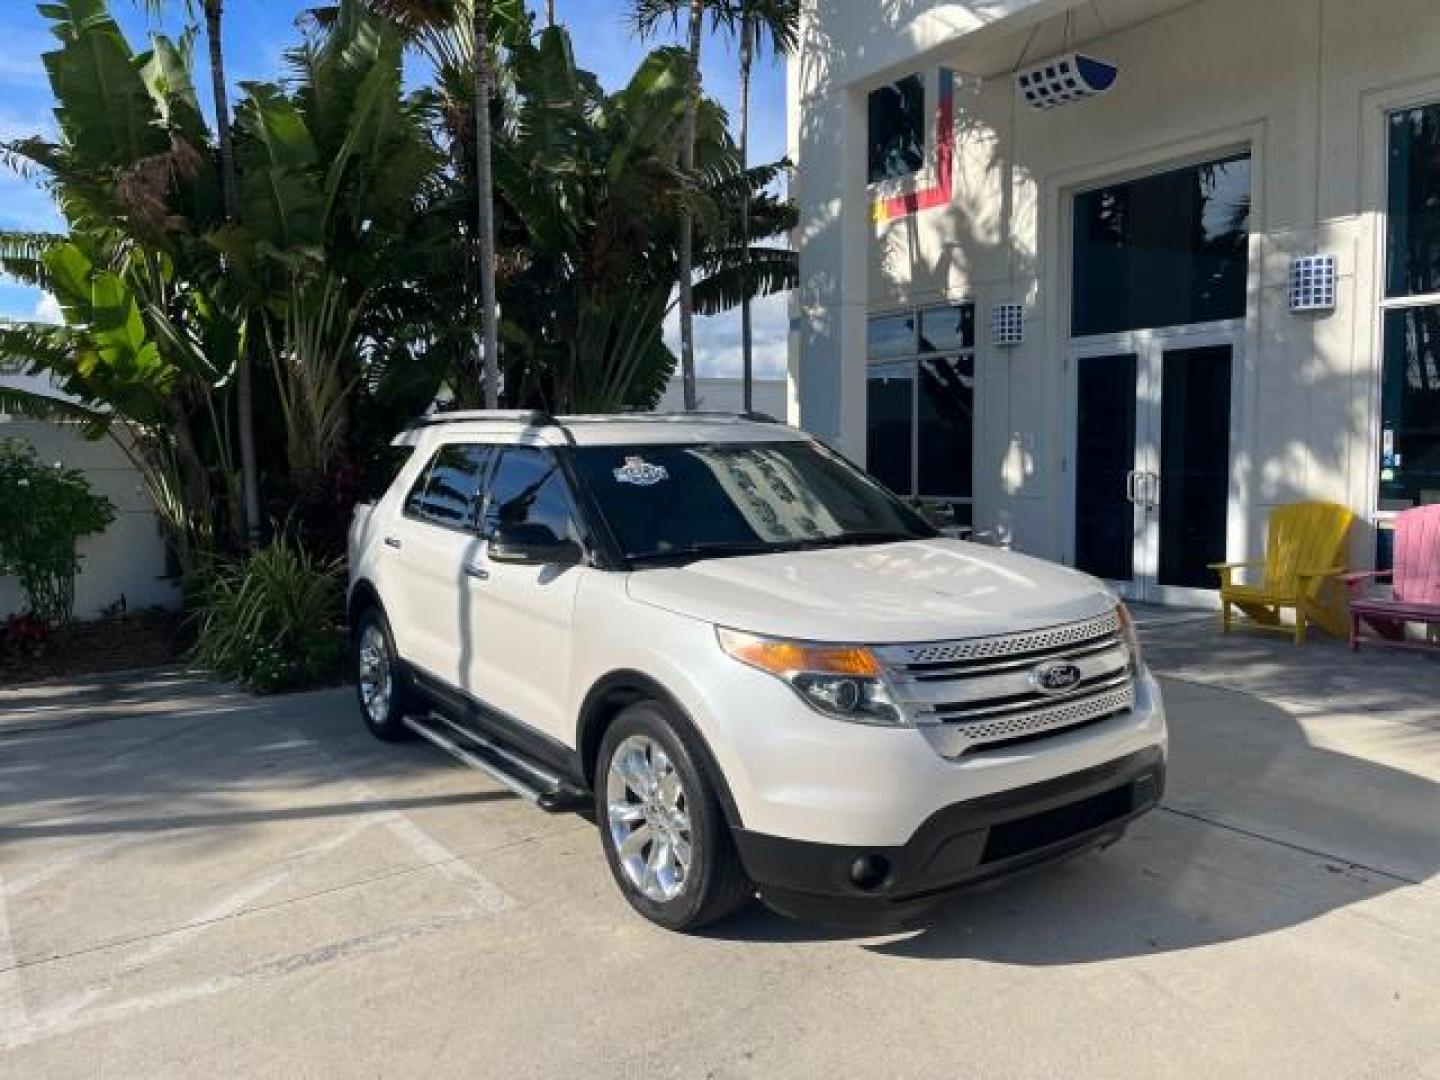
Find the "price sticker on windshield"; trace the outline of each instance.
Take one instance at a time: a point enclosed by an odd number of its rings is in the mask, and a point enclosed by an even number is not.
[[[640,456],[626,456],[624,465],[613,470],[613,476],[617,482],[646,487],[668,480],[668,471],[664,466],[647,462]]]

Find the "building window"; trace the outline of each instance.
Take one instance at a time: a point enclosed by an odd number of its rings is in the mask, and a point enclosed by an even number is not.
[[[911,75],[872,91],[868,98],[868,178],[871,183],[908,176],[917,172],[923,167],[925,154],[925,124],[924,85],[919,75]]]
[[[1386,297],[1383,303],[1383,370],[1378,507],[1382,510],[1399,510],[1417,505],[1440,502],[1440,104],[1394,112],[1389,119]]]
[[[1245,317],[1252,166],[1248,155],[1185,168],[1080,194],[1075,198],[1073,236],[1072,335],[1087,336],[1159,328]]]
[[[951,508],[955,524],[968,525],[972,523],[974,410],[975,394],[974,309],[972,304],[946,305],[871,318],[868,323],[867,462],[870,473],[899,495]]]

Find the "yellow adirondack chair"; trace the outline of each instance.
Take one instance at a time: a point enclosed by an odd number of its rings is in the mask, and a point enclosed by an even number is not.
[[[1280,613],[1287,608],[1295,611],[1294,640],[1297,645],[1304,643],[1307,622],[1313,622],[1339,638],[1346,633],[1343,596],[1338,586],[1325,587],[1344,572],[1346,540],[1355,515],[1349,510],[1333,503],[1305,502],[1276,508],[1270,515],[1264,562],[1211,564],[1221,577],[1222,628],[1227,635],[1232,627],[1232,605],[1261,627],[1284,630]],[[1263,567],[1263,577],[1259,584],[1242,584],[1236,580],[1237,570]]]

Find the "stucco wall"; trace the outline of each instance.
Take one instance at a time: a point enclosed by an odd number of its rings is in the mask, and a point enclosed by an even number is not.
[[[157,605],[174,608],[179,598],[174,585],[162,576],[165,572],[164,549],[156,525],[152,505],[139,476],[117,445],[108,438],[94,442],[86,440],[71,426],[0,417],[0,438],[18,437],[34,445],[41,460],[82,469],[89,478],[92,490],[109,498],[117,510],[116,518],[104,533],[80,541],[81,571],[76,583],[76,617],[93,617],[123,596],[131,610]],[[14,578],[0,577],[0,618],[25,606],[23,597]]]
[[[917,68],[944,65],[957,71],[957,171],[951,204],[880,225],[872,223],[864,175],[864,94],[877,83],[874,67],[856,60],[885,9],[866,0],[826,0],[840,44],[818,80],[813,59],[792,65],[792,151],[798,156],[802,277],[792,369],[800,420],[863,454],[864,314],[947,298],[975,300],[980,330],[976,521],[1008,532],[1023,549],[1061,557],[1069,532],[1063,499],[1067,403],[1063,362],[1068,336],[1068,204],[1074,189],[1248,146],[1254,160],[1250,294],[1240,383],[1242,422],[1233,456],[1240,496],[1236,558],[1258,549],[1266,506],[1303,497],[1333,498],[1368,516],[1373,512],[1379,357],[1376,271],[1380,264],[1385,108],[1440,98],[1440,4],[1427,0],[1208,0],[1179,7],[1157,1],[1147,18],[1141,0],[1099,6],[1136,22],[1087,42],[1084,49],[1119,64],[1120,84],[1105,98],[1040,114],[1017,103],[1010,73],[1030,30],[1002,24],[927,50]],[[1285,293],[1292,254],[1336,253],[1341,274],[1338,310],[1324,318],[1290,313]],[[998,351],[986,343],[991,305],[1011,299],[1027,303],[1027,344]],[[1061,50],[1054,19],[1039,28],[1031,59]],[[1360,536],[1354,558],[1369,559],[1370,539]]]

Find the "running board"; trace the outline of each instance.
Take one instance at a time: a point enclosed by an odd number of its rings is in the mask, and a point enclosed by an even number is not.
[[[438,713],[433,712],[423,716],[406,716],[403,721],[406,727],[461,762],[488,775],[519,796],[550,812],[561,812],[579,809],[590,804],[590,796],[571,782],[494,740],[457,724]]]

